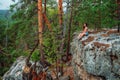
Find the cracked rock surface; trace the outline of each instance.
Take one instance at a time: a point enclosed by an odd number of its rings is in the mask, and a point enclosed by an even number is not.
[[[34,64],[36,63],[30,60],[30,64],[31,64],[30,68],[28,67],[25,68],[26,57],[22,56],[20,56],[20,57],[16,59],[16,60],[7,72],[4,74],[3,79],[3,80],[33,80],[32,77],[32,73],[34,72],[30,71],[34,68]],[[37,74],[41,72],[42,71],[48,69],[46,68],[48,67],[44,68],[43,67],[39,61],[37,61],[36,64],[36,69],[35,70]],[[52,80],[51,75],[49,75],[50,73],[50,71],[47,71],[47,75],[45,76],[47,76],[46,80]],[[26,74],[30,74],[30,78],[28,79],[28,75]],[[23,77],[23,73],[24,69],[26,73],[25,72]],[[30,69],[31,67],[31,70]]]
[[[74,76],[76,76],[80,78],[82,80],[120,80],[120,33],[116,33],[118,32],[116,30],[112,30],[106,31],[106,30],[104,31],[92,32],[87,36],[83,37],[82,40],[78,40],[77,37],[78,34],[75,35],[73,40],[71,44],[71,52],[73,56],[72,63],[74,70]]]

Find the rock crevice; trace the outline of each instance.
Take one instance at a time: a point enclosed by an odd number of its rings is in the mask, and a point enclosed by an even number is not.
[[[85,80],[116,80],[120,80],[120,34],[115,31],[117,30],[112,30],[108,31],[102,31],[94,34],[94,33],[89,34],[89,36],[86,36],[82,38],[79,42],[75,36],[71,44],[71,52],[73,56],[72,63],[74,70],[74,76],[79,76],[80,79]]]

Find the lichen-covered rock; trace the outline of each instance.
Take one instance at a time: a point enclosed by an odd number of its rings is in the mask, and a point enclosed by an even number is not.
[[[94,33],[89,34],[89,36],[86,36],[82,38],[83,39],[79,41],[75,36],[71,45],[71,52],[73,55],[72,64],[74,68],[74,74],[75,76],[79,76],[82,79],[90,80],[94,78],[94,80],[105,80],[103,79],[110,80],[120,80],[120,34],[115,31],[117,30],[111,30],[109,31],[105,31]]]
[[[63,76],[58,79],[60,80],[70,80],[70,76]]]
[[[20,56],[22,57],[17,58],[16,60],[8,71],[4,74],[3,79],[4,80],[32,80],[32,76],[34,76],[32,71],[34,67],[35,62],[31,61],[30,62],[30,63],[27,67],[25,63],[26,61],[26,57]],[[52,80],[52,78],[50,74],[51,74],[50,71],[47,71],[45,70],[49,69],[48,68],[48,67],[43,68],[42,63],[38,61],[37,63],[36,61],[36,69],[35,67],[36,74],[38,74],[42,71],[45,71],[46,71],[46,73],[47,73],[46,78],[46,80]]]
[[[25,64],[25,57],[22,56],[18,58],[15,63],[11,66],[10,70],[5,73],[3,77],[3,80],[22,80],[22,74],[23,68]]]

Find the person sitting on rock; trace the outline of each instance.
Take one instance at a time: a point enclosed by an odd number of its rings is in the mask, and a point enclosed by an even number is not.
[[[87,23],[84,23],[83,28],[83,32],[78,35],[78,39],[80,40],[83,36],[88,36],[88,30]]]

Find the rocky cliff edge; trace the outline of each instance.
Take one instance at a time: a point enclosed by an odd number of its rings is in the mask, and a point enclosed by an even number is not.
[[[80,40],[77,39],[77,35],[79,35],[75,33],[75,35],[73,40],[71,44],[71,52],[73,56],[72,63],[74,70],[74,72],[75,80],[120,80],[120,33],[117,32],[117,30],[104,30],[102,31],[91,32],[90,31],[89,36],[85,36]]]

